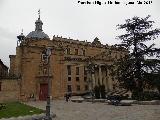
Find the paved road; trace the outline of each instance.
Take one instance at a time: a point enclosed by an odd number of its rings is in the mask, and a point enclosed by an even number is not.
[[[105,103],[93,103],[93,104],[89,102],[78,103],[74,103],[70,101],[68,102],[63,101],[58,100],[60,101],[52,101],[51,105],[52,103],[51,111],[55,113],[58,116],[53,120],[160,120],[160,105],[141,105],[123,106],[118,106],[108,105]],[[27,104],[43,109],[45,109],[46,102],[38,101],[34,102],[28,102]]]

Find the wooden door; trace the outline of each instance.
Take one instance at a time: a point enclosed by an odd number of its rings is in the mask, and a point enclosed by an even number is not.
[[[40,84],[40,89],[39,96],[39,100],[46,100],[47,99],[48,91],[48,84]]]

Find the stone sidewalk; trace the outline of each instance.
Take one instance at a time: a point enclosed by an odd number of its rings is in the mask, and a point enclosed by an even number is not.
[[[88,102],[76,103],[69,101],[70,102],[66,102],[62,100],[51,101],[51,111],[56,114],[56,118],[53,119],[56,120],[160,120],[160,105],[137,105],[135,104],[131,106],[117,106],[109,105],[105,103],[94,103]],[[35,102],[31,102],[25,103],[29,105],[30,105],[43,109],[45,109],[46,103],[47,102],[37,101]]]

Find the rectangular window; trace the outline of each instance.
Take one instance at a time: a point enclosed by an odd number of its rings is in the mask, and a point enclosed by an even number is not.
[[[0,82],[0,92],[2,89],[2,82]]]
[[[85,89],[87,92],[88,88],[88,85],[85,85]]]
[[[67,90],[68,92],[72,92],[72,90],[71,85],[67,85]]]
[[[76,81],[79,82],[79,77],[76,77]]]
[[[84,82],[87,82],[87,77],[84,77]]]
[[[82,50],[84,57],[85,55],[85,50]]]
[[[80,91],[80,85],[77,85],[77,91]]]
[[[68,77],[68,81],[71,81],[71,77]]]
[[[78,55],[78,49],[75,49],[75,55]]]
[[[71,75],[71,67],[72,66],[68,65],[67,66],[68,75]]]
[[[76,75],[79,75],[79,67],[76,67]]]

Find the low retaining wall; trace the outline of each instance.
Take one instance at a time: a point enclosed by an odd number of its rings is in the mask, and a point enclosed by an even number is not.
[[[160,105],[160,100],[154,100],[150,101],[138,101],[137,104],[142,105]]]
[[[44,114],[46,113],[44,113],[40,114],[30,115],[24,116],[14,117],[8,118],[4,118],[0,119],[1,120],[45,120],[46,115]],[[53,118],[57,117],[56,116],[56,114],[52,113],[51,116]]]
[[[1,82],[1,86],[0,87],[1,87],[0,96],[0,102],[2,102],[15,101],[19,100],[20,92],[20,88],[18,79],[1,79],[0,82]]]

